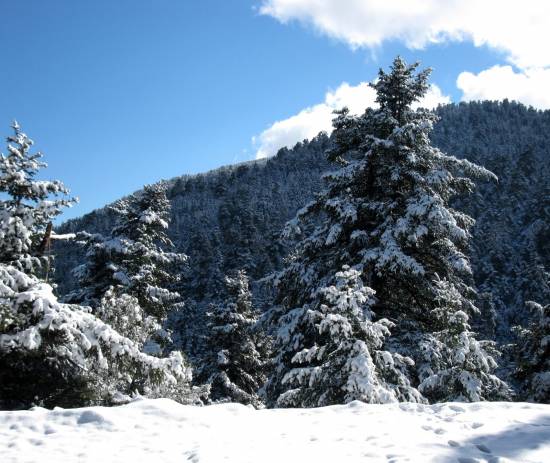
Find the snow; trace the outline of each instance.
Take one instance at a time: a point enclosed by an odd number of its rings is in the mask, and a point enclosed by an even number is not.
[[[63,241],[76,239],[76,233],[58,234],[52,232],[50,239],[54,240]]]
[[[126,405],[110,408],[54,409],[34,408],[28,411],[0,412],[0,451],[3,463],[18,462],[115,462],[130,461],[134,463],[155,461],[207,463],[288,462],[442,462],[464,463],[485,462],[545,462],[550,454],[550,406],[521,403],[448,403],[429,406],[409,403],[378,405],[367,405],[357,401],[346,405],[312,409],[292,409],[258,410],[238,404],[226,404],[203,407],[183,406],[167,399],[146,400],[141,399]]]

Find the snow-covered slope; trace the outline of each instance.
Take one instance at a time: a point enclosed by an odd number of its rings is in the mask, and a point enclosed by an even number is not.
[[[550,405],[538,405],[523,403],[485,403],[463,404],[453,403],[425,406],[413,404],[371,405],[355,402],[348,405],[313,409],[256,410],[241,405],[229,404],[204,407],[183,406],[166,399],[139,400],[124,406],[112,408],[57,409],[52,411],[40,408],[24,411],[0,412],[0,453],[2,462],[102,462],[205,462],[251,463],[284,462],[458,462],[550,462]]]

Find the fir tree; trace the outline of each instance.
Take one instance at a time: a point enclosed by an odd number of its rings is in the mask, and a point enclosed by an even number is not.
[[[257,324],[257,315],[253,309],[249,287],[248,277],[244,271],[239,271],[234,278],[226,277],[225,281],[228,297],[224,303],[213,306],[209,315],[209,342],[212,355],[209,367],[211,373],[208,382],[211,386],[211,399],[216,401],[225,400],[260,406],[261,402],[258,392],[265,382],[266,358],[266,340],[261,338],[261,334],[255,329]]]
[[[126,286],[129,293],[136,297],[145,312],[163,320],[179,298],[179,294],[172,289],[180,279],[182,265],[188,260],[184,254],[168,251],[175,247],[167,234],[170,215],[170,203],[166,195],[166,186],[161,183],[152,185],[145,186],[142,193],[116,203],[114,208],[121,218],[118,226],[113,229],[112,235],[126,241],[129,247],[123,263],[124,275],[128,280]]]
[[[277,373],[282,387],[288,388],[277,397],[276,405],[286,407],[315,407],[361,400],[370,403],[387,403],[401,400],[417,402],[423,399],[410,384],[405,374],[407,367],[413,363],[410,359],[383,349],[385,339],[390,333],[392,323],[385,319],[374,321],[371,307],[374,302],[374,291],[363,284],[360,272],[345,265],[334,275],[333,284],[318,289],[314,302],[291,310],[281,317],[278,338],[279,344],[284,346],[278,357]],[[292,367],[285,371],[282,361],[291,356]],[[307,346],[298,351],[296,347]]]
[[[12,126],[14,134],[7,138],[8,155],[0,154],[0,262],[18,268],[26,273],[36,275],[49,267],[49,257],[44,254],[44,246],[40,246],[44,239],[48,225],[61,211],[63,207],[71,206],[76,200],[69,198],[55,198],[69,193],[60,181],[50,181],[36,180],[39,171],[48,165],[40,161],[43,155],[39,152],[31,153],[33,142],[21,129],[15,120]]]
[[[154,316],[159,320],[163,320],[179,299],[179,294],[172,289],[180,279],[181,266],[188,259],[185,255],[168,251],[173,245],[167,235],[170,207],[164,185],[157,184],[144,187],[142,192],[117,202],[111,209],[117,214],[117,223],[108,237],[98,234],[79,233],[78,237],[87,250],[87,262],[73,270],[79,281],[79,289],[66,299],[73,302],[81,302],[96,306],[107,291],[114,287],[119,293],[125,293],[135,297],[146,314]]]
[[[157,356],[162,356],[163,352],[171,349],[170,332],[165,328],[168,312],[180,310],[182,304],[179,294],[173,288],[179,282],[182,264],[188,259],[185,255],[168,251],[173,245],[166,233],[170,214],[170,204],[166,196],[165,184],[157,184],[144,187],[143,191],[115,203],[111,208],[118,219],[109,236],[81,232],[77,234],[78,241],[87,248],[86,262],[73,270],[79,281],[79,288],[64,299],[69,302],[92,305],[94,314],[106,323],[113,326],[145,352]],[[165,393],[180,400],[187,400],[204,392],[191,391],[184,382],[174,390],[166,390]],[[127,364],[110,366],[110,375],[114,382],[111,388],[115,388],[119,378],[125,378],[130,368]],[[137,370],[130,387],[146,391],[147,380],[140,379]]]
[[[71,272],[77,282],[77,288],[63,297],[63,302],[82,304],[94,308],[98,307],[102,298],[111,288],[128,283],[126,275],[120,271],[123,258],[127,251],[127,247],[123,241],[117,237],[105,236],[99,233],[91,234],[84,231],[76,233],[76,242],[86,249],[85,262],[74,268]]]
[[[190,395],[190,370],[179,351],[164,358],[153,357],[144,352],[144,334],[159,328],[150,317],[144,317],[135,299],[128,296],[123,300],[104,298],[98,313],[108,312],[109,321],[130,335],[125,335],[92,314],[90,308],[60,303],[54,295],[52,287],[37,277],[43,261],[48,263],[48,258],[41,255],[45,243],[57,235],[43,236],[48,229],[51,234],[51,219],[60,213],[61,207],[70,205],[74,200],[49,198],[68,192],[60,181],[35,181],[38,170],[46,165],[39,161],[41,153],[30,154],[32,142],[14,122],[15,135],[8,138],[8,156],[0,156],[0,190],[8,199],[0,201],[0,408],[28,407],[34,404],[49,406],[74,406],[113,402],[136,392],[152,396],[172,396],[183,400]]]
[[[537,303],[530,301],[525,303],[532,314],[532,320],[526,329],[518,326],[515,330],[518,335],[517,350],[517,367],[516,376],[522,383],[521,397],[525,400],[543,403],[550,403],[550,304],[543,306]]]
[[[190,387],[191,371],[180,352],[172,352],[164,359],[144,353],[143,330],[137,335],[137,327],[155,328],[153,320],[143,318],[135,298],[127,296],[122,300],[114,300],[107,296],[101,309],[106,311],[115,328],[92,314],[90,308],[60,303],[53,294],[52,287],[10,266],[0,263],[0,409],[25,408],[33,405],[70,407],[114,403],[128,400],[130,395],[137,393],[151,397],[170,397],[180,401],[192,400],[193,393]],[[122,311],[125,313],[118,316],[113,310]],[[120,331],[135,335],[132,339]]]
[[[287,225],[286,235],[303,234],[286,268],[278,277],[278,307],[271,312],[278,325],[278,356],[269,387],[271,402],[286,406],[319,406],[359,399],[370,402],[442,400],[482,400],[506,393],[507,387],[491,373],[496,364],[489,352],[491,344],[476,341],[469,327],[469,315],[477,310],[473,302],[475,292],[467,282],[471,279],[471,269],[466,254],[473,219],[447,205],[452,197],[473,191],[474,184],[471,178],[496,178],[490,172],[472,163],[446,155],[431,145],[429,135],[437,116],[427,110],[411,108],[427,92],[429,70],[416,72],[417,64],[409,66],[397,57],[388,74],[381,70],[376,83],[370,85],[377,91],[378,109],[368,108],[363,115],[354,117],[345,109],[339,112],[334,122],[333,147],[327,155],[338,168],[324,176],[328,186]]]

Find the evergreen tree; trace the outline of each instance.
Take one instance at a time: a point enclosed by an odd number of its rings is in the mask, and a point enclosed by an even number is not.
[[[155,316],[159,320],[163,320],[178,301],[180,295],[172,289],[180,279],[181,266],[188,259],[185,255],[164,250],[173,246],[166,232],[168,227],[170,204],[167,198],[164,185],[156,184],[145,187],[143,191],[128,198],[119,201],[111,208],[117,215],[118,221],[108,237],[98,234],[78,233],[78,237],[87,250],[87,262],[73,270],[79,281],[79,289],[68,296],[67,300],[97,306],[102,297],[110,288],[114,288],[120,293],[125,293],[135,297],[147,315]]]
[[[138,393],[151,397],[170,397],[180,401],[192,400],[193,392],[190,388],[191,371],[180,352],[172,352],[164,359],[144,353],[142,334],[130,338],[92,314],[89,308],[58,302],[50,286],[10,266],[0,263],[0,409],[26,408],[33,405],[70,407],[114,403],[127,400],[131,394]],[[136,334],[136,323],[152,328],[151,320],[143,319],[135,298],[126,295],[124,300],[104,299],[105,306],[100,309],[109,313],[109,321],[115,322],[116,328]],[[120,316],[114,315],[114,309],[125,312]]]
[[[208,326],[210,334],[209,342],[212,356],[208,370],[211,372],[208,381],[211,386],[211,399],[216,401],[223,400],[261,406],[261,401],[257,393],[265,381],[266,359],[266,340],[261,338],[261,333],[255,330],[257,323],[257,315],[253,309],[249,287],[248,277],[244,271],[239,271],[234,278],[226,277],[225,281],[228,295],[228,299],[224,303],[213,306],[209,316]]]
[[[533,315],[532,320],[527,328],[517,327],[515,331],[518,335],[517,348],[518,348],[516,361],[517,365],[516,377],[520,380],[523,385],[520,396],[525,400],[543,403],[550,403],[550,304],[543,306],[530,300],[526,305]]]
[[[277,391],[274,387],[286,388],[277,398],[275,405],[285,407],[315,407],[361,400],[370,403],[387,403],[399,400],[417,402],[423,402],[422,397],[411,385],[404,372],[413,362],[408,358],[384,349],[384,342],[393,324],[385,318],[374,322],[371,307],[374,302],[374,291],[363,284],[359,270],[344,265],[341,271],[335,273],[332,283],[318,289],[313,297],[313,302],[286,312],[279,320],[278,342],[281,349],[277,358],[275,377],[281,384],[270,384],[270,393]],[[290,358],[291,365],[289,369],[283,362]]]
[[[130,294],[136,297],[145,312],[160,319],[164,319],[169,311],[180,297],[176,291],[172,290],[181,277],[181,267],[188,259],[184,254],[167,251],[167,249],[174,249],[174,245],[168,236],[167,232],[170,216],[170,203],[166,195],[166,186],[161,183],[145,186],[142,193],[116,203],[114,208],[121,218],[120,222],[113,230],[112,235],[125,241],[129,246],[123,261],[124,270],[122,279],[127,278],[128,282],[124,284]]]
[[[18,268],[26,273],[35,275],[49,266],[49,257],[45,255],[45,236],[48,225],[61,212],[62,208],[73,204],[75,199],[55,197],[69,194],[62,182],[54,181],[35,180],[39,171],[48,165],[40,161],[43,155],[39,152],[31,153],[33,142],[21,129],[15,120],[12,126],[14,134],[7,138],[8,155],[0,154],[0,262]]]
[[[278,307],[271,312],[278,325],[278,355],[268,391],[272,402],[282,406],[319,406],[359,399],[371,402],[442,400],[482,400],[507,392],[506,386],[491,373],[497,365],[489,352],[491,344],[475,340],[468,323],[469,314],[477,310],[473,302],[475,291],[469,285],[471,270],[466,254],[473,219],[447,205],[453,196],[471,192],[475,186],[471,178],[496,178],[490,172],[472,163],[446,155],[430,144],[429,135],[436,117],[431,111],[411,108],[427,92],[429,70],[416,72],[417,64],[409,66],[397,57],[388,74],[381,70],[373,87],[377,93],[378,109],[368,108],[362,116],[351,116],[347,109],[340,111],[334,121],[333,147],[328,153],[329,160],[339,167],[324,176],[328,186],[286,226],[286,235],[302,234],[286,268],[278,277]]]
[[[131,335],[126,336],[90,313],[90,308],[60,303],[53,294],[53,288],[36,276],[44,262],[50,262],[42,253],[49,239],[57,237],[51,231],[51,219],[60,213],[61,207],[71,205],[72,199],[50,199],[51,196],[69,193],[60,181],[35,181],[36,172],[46,165],[39,161],[41,153],[30,154],[32,142],[14,122],[15,135],[8,138],[8,156],[0,155],[0,191],[7,199],[0,200],[0,408],[28,407],[34,404],[49,406],[74,406],[113,402],[136,392],[153,396],[189,397],[190,370],[179,351],[165,358],[152,357],[144,352],[143,333],[136,333],[139,325],[141,331],[146,333],[159,328],[150,317],[144,317],[135,299],[128,296],[123,301],[106,298],[97,313],[109,313],[109,320]],[[124,305],[124,315],[119,314]]]
[[[99,306],[102,297],[111,288],[128,281],[119,279],[117,260],[120,251],[125,249],[119,239],[108,237],[98,233],[92,234],[83,231],[76,233],[76,242],[86,250],[85,262],[75,267],[71,272],[77,283],[77,288],[62,297],[64,302],[82,304],[94,308]]]

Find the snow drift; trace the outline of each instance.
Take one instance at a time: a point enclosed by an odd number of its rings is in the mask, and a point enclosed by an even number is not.
[[[120,407],[109,408],[53,409],[34,408],[28,411],[0,412],[0,454],[3,462],[149,462],[233,462],[237,463],[298,462],[458,462],[462,463],[485,462],[545,462],[550,454],[550,406],[522,403],[447,403],[428,406],[408,403],[381,405],[367,405],[356,401],[348,405],[311,409],[290,409],[258,410],[238,404],[227,404],[204,407],[183,406],[166,399],[147,400],[142,399]]]

